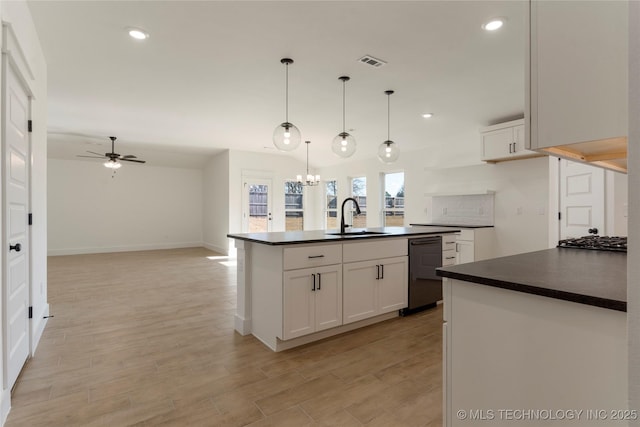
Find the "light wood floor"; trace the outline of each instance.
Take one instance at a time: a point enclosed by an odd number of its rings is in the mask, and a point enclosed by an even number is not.
[[[403,318],[399,318],[285,352],[274,353],[251,336],[242,337],[233,330],[236,269],[226,258],[201,248],[188,249],[55,257],[49,258],[48,289],[52,315],[36,353],[23,370],[12,396],[12,408],[6,426],[220,426],[440,426],[442,417],[441,308]]]

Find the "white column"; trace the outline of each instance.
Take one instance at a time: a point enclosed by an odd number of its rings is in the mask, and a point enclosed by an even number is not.
[[[241,240],[235,239],[235,245],[237,252],[237,303],[235,319],[235,330],[242,335],[247,335],[251,333],[251,313],[252,309],[251,302],[252,287],[251,280],[251,243]]]

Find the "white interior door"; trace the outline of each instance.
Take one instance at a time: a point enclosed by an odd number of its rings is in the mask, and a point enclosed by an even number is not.
[[[600,235],[605,235],[605,212],[604,169],[563,159],[560,163],[560,171],[559,175],[560,183],[560,239],[585,236],[589,234],[589,229],[597,229]]]
[[[243,180],[243,197],[242,220],[242,231],[252,233],[272,231],[272,184],[270,179],[260,178],[247,178]]]
[[[28,130],[29,108],[29,98],[15,72],[5,58],[3,70],[4,81],[3,90],[3,115],[2,119],[3,137],[4,185],[3,192],[4,196],[3,205],[5,218],[4,225],[3,242],[5,246],[3,264],[5,275],[3,284],[4,340],[4,387],[9,390],[13,385],[29,354],[29,321],[28,316],[29,298],[29,231],[28,227],[29,179],[29,137]]]

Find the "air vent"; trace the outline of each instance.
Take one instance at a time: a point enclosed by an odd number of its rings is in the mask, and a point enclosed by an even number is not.
[[[388,63],[384,61],[373,57],[369,55],[366,55],[361,58],[358,61],[364,64],[377,68],[381,67],[387,64]]]

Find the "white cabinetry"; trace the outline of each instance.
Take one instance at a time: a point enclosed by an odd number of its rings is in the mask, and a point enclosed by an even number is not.
[[[376,241],[349,244],[344,246],[344,256],[343,272],[344,276],[343,297],[343,323],[347,324],[404,308],[408,306],[408,244],[407,239],[396,239],[392,240]],[[384,254],[389,257],[379,258],[380,254]]]
[[[584,411],[581,418],[560,420],[556,425],[612,427],[611,414],[627,407],[627,358],[626,313],[613,310],[445,278],[443,284],[444,303],[443,346],[443,372],[444,384],[443,425],[447,427],[492,426],[514,426],[520,424],[499,413],[500,408],[508,409],[525,408],[530,410],[573,408]],[[463,419],[458,411],[471,409],[485,412],[476,418]],[[595,408],[607,414],[607,418],[587,418],[586,412]],[[546,423],[532,419],[522,425],[541,425]],[[488,421],[487,410],[493,410],[495,417]]]
[[[481,147],[482,151],[481,156],[482,160],[488,162],[494,162],[541,156],[541,154],[525,149],[525,133],[524,120],[520,119],[487,127],[481,130]]]
[[[485,228],[462,229],[457,237],[455,245],[456,259],[456,264],[460,264],[488,259],[494,256],[495,235],[493,227]]]
[[[626,152],[628,128],[628,33],[629,1],[537,1],[533,0],[530,5],[530,15],[529,66],[527,114],[530,118],[530,138],[526,148],[543,151],[556,156],[588,162],[618,170],[626,170]]]
[[[284,248],[283,256],[282,305],[283,309],[282,322],[282,339],[286,340],[342,325],[342,245],[338,244]]]
[[[341,325],[342,321],[342,273],[341,264],[328,266],[285,271],[283,279],[283,339],[289,339]]]
[[[457,260],[456,248],[456,244],[457,236],[454,234],[444,234],[442,237],[442,266],[448,266],[456,264]]]

